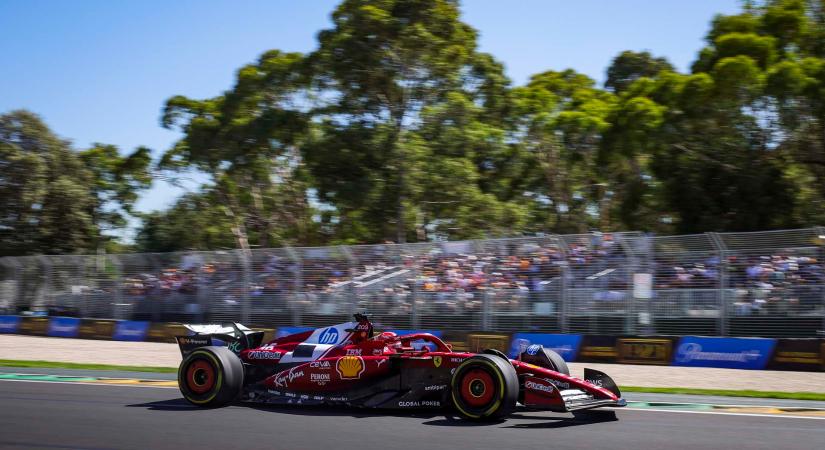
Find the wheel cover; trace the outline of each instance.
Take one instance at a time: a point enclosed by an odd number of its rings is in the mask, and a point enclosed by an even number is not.
[[[188,365],[186,376],[186,382],[188,389],[197,394],[203,394],[210,391],[213,387],[215,383],[215,370],[211,364],[204,360],[197,360]]]
[[[472,368],[462,375],[460,390],[461,399],[469,406],[476,408],[486,406],[493,400],[495,391],[495,385],[492,377],[487,371],[480,368]]]

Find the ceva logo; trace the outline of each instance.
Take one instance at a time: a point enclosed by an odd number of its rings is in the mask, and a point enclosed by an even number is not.
[[[339,338],[339,334],[336,328],[331,327],[324,330],[319,337],[319,344],[336,344]]]

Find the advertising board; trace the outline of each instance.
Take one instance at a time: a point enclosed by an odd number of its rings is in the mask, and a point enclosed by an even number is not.
[[[638,338],[622,338],[618,340],[618,362],[622,363],[635,364],[669,365],[671,361],[672,347],[672,341],[668,339]]]
[[[78,337],[80,328],[81,319],[72,317],[50,317],[49,322],[47,336],[58,337],[70,337],[68,338]]]
[[[20,322],[20,317],[12,315],[0,315],[0,333],[16,333],[18,330]]]
[[[737,369],[765,369],[776,345],[776,339],[756,338],[730,338],[685,336],[680,339],[674,354],[673,365],[678,366],[730,368]]]
[[[126,341],[143,341],[146,339],[149,329],[150,323],[147,321],[119,321],[115,326],[114,332],[112,335],[113,340]]]
[[[532,333],[515,333],[511,342],[509,356],[514,359],[529,345],[541,344],[544,348],[550,349],[561,355],[564,360],[568,362],[576,360],[582,339],[582,335],[570,334],[554,334]]]

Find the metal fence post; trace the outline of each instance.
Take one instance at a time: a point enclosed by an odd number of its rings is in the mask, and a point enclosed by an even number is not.
[[[81,283],[79,287],[81,300],[80,311],[81,317],[88,317],[89,313],[91,288],[87,275],[88,271],[86,265],[87,261],[87,257],[83,256],[77,256],[76,264],[79,268],[79,276]]]
[[[249,250],[245,249],[236,250],[236,258],[240,258],[241,272],[241,280],[242,284],[241,293],[241,323],[246,324],[250,324],[250,292],[251,278],[250,274],[251,266],[251,254]]]
[[[114,284],[112,290],[113,298],[110,304],[112,305],[110,316],[115,317],[115,309],[118,304],[123,304],[122,292],[123,280],[122,273],[123,275],[122,264],[117,255],[107,255],[107,259],[110,261],[116,272],[113,281]],[[130,320],[134,312],[130,304],[129,313],[130,311]]]
[[[0,285],[0,314],[4,314],[8,313],[10,301],[8,297],[11,297],[10,288],[11,283],[8,282],[12,271],[10,265],[6,261],[10,258],[6,257],[0,257],[0,267],[3,267],[3,274],[2,285]]]
[[[357,311],[358,305],[358,295],[355,284],[353,281],[355,277],[356,269],[359,263],[358,259],[353,253],[348,246],[341,245],[339,248],[342,253],[345,257],[347,261],[347,271],[350,283],[347,286],[347,290],[349,298],[347,302],[348,307],[347,314],[350,316]]]
[[[21,265],[19,258],[6,258],[14,267],[13,271],[14,283],[14,293],[11,302],[13,309],[12,313],[17,314],[19,311],[19,303],[21,303],[23,294],[22,283],[23,285]]]
[[[292,312],[292,326],[300,326],[301,319],[298,299],[302,294],[303,284],[302,280],[303,262],[299,254],[291,246],[285,246],[285,250],[295,265],[294,293],[289,301],[288,309]]]
[[[420,320],[418,303],[419,287],[419,262],[417,257],[411,268],[413,281],[411,284],[411,321],[413,329],[420,329]]]
[[[621,246],[623,251],[628,256],[628,264],[623,269],[625,281],[627,286],[631,286],[630,292],[625,292],[625,324],[624,328],[625,334],[630,335],[635,334],[635,328],[636,318],[634,317],[635,311],[635,302],[634,291],[632,288],[634,275],[638,270],[638,263],[634,249],[628,244],[623,236],[618,233],[614,235],[614,239]]]
[[[200,258],[203,252],[189,252],[182,254],[179,260],[181,271],[183,268],[183,263],[188,261],[196,263],[196,266],[188,268],[193,278],[195,289],[195,298],[197,309],[195,321],[198,323],[203,323],[206,316],[206,295],[207,288],[205,284],[204,270],[203,272],[204,261]]]
[[[42,272],[44,277],[43,281],[44,281],[43,285],[44,299],[48,297],[45,307],[47,307],[54,303],[54,293],[52,284],[53,270],[52,264],[46,256],[37,256],[36,260],[42,264],[43,268]],[[33,299],[32,303],[29,307],[30,311],[34,305],[35,307],[36,299]]]
[[[0,266],[5,268],[4,284],[6,284],[2,291],[3,296],[0,300],[0,305],[3,305],[0,309],[4,313],[16,313],[19,294],[19,263],[15,257],[0,257]]]
[[[727,336],[729,332],[729,312],[727,294],[727,277],[728,273],[726,247],[718,233],[707,233],[711,241],[716,248],[719,260],[719,282],[718,286],[719,290],[719,317],[717,331],[720,336]]]
[[[156,322],[160,322],[163,314],[162,307],[163,307],[162,300],[158,294],[160,294],[160,276],[162,272],[162,268],[154,254],[148,253],[143,255],[150,262],[153,271],[157,276],[156,286],[152,289],[147,291],[143,301],[149,301],[151,310],[152,321]]]
[[[569,333],[569,328],[570,293],[568,288],[569,274],[569,270],[568,257],[569,249],[564,240],[559,235],[552,235],[558,246],[562,257],[560,266],[559,306],[559,326],[561,333]]]
[[[820,247],[819,261],[825,261],[825,227],[816,227],[817,241]],[[819,331],[821,335],[825,336],[825,280],[820,280],[820,291],[822,311],[822,330]]]
[[[490,289],[484,289],[481,294],[482,304],[481,331],[487,332],[491,331],[492,325],[492,317],[490,309],[491,309],[490,293]]]

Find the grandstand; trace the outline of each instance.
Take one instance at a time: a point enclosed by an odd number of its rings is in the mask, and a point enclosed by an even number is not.
[[[68,255],[0,258],[0,313],[164,321],[237,321],[260,326],[313,326],[345,318],[355,311],[368,310],[384,326],[398,328],[495,331],[523,330],[610,334],[683,334],[792,337],[816,336],[825,326],[825,228],[746,233],[711,233],[683,236],[655,236],[638,233],[604,233],[433,243],[262,249],[247,252],[233,251],[76,256]]]

